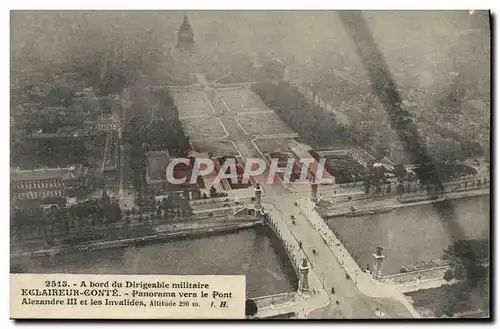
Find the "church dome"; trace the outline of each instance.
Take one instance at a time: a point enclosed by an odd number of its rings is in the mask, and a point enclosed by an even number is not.
[[[186,14],[185,13],[183,22],[180,27],[178,33],[178,41],[177,48],[179,48],[182,50],[191,50],[191,49],[194,45],[194,33],[191,26],[189,22]]]

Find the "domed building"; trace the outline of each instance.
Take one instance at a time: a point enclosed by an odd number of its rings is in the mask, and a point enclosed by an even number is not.
[[[188,20],[187,13],[186,15],[185,13],[183,22],[180,27],[178,33],[178,38],[177,49],[182,52],[189,52],[189,53],[193,51],[195,46],[194,35],[194,33],[190,24]]]

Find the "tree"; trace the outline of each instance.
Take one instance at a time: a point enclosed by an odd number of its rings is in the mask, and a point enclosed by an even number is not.
[[[110,198],[107,192],[107,190],[108,189],[104,188],[102,194],[102,200],[104,203],[108,203],[110,202]]]
[[[258,308],[257,305],[254,300],[250,299],[247,299],[245,303],[245,314],[247,318],[252,317],[258,312]]]
[[[172,203],[172,199],[169,197],[163,197],[161,201],[161,206],[163,210],[166,210],[171,208],[173,204]]]
[[[379,161],[383,159],[383,158],[390,155],[390,148],[388,145],[384,144],[379,144],[375,147],[376,155],[377,156],[375,156],[378,162]]]
[[[446,249],[442,258],[449,262],[450,266],[455,272],[455,277],[462,277],[461,273],[456,273],[458,272],[463,271],[465,279],[472,285],[476,285],[481,280],[487,276],[487,266],[489,266],[489,240],[477,240],[460,240],[454,243]]]
[[[400,196],[402,196],[404,193],[404,189],[405,191],[404,185],[402,183],[398,183],[398,185],[396,187],[396,193]]]
[[[454,275],[452,270],[448,269],[444,274],[443,278],[448,282],[450,282],[454,277]]]
[[[446,272],[444,277],[446,281],[451,281],[451,278],[455,278],[459,281],[445,290],[445,297],[436,313],[437,316],[446,315],[450,317],[457,313],[464,311],[470,301],[472,296],[487,296],[483,299],[489,300],[489,280],[488,276],[489,258],[489,240],[460,240],[455,242],[446,249],[442,258],[449,262],[450,269]],[[483,307],[488,307],[488,305],[483,305]]]
[[[144,204],[144,201],[142,193],[138,192],[140,193],[137,193],[135,198],[134,203],[139,209],[143,209],[142,208]]]
[[[69,106],[73,104],[74,91],[70,90],[69,88],[63,87],[57,87],[52,89],[51,89],[47,95],[44,100],[44,105],[50,107],[58,107],[62,106],[65,107]]]
[[[148,194],[146,201],[148,211],[154,211],[156,207],[156,199],[154,194],[152,193],[150,194]]]
[[[367,176],[366,176],[363,183],[365,193],[368,194],[369,194],[371,186],[371,177]]]
[[[469,298],[465,285],[459,283],[452,286],[446,288],[444,294],[445,294],[443,303],[440,304],[438,309],[436,312],[436,317],[440,317],[445,314],[448,317],[452,317],[458,312],[463,311]]]
[[[394,175],[400,180],[404,180],[404,177],[405,179],[407,173],[406,170],[402,164],[398,164],[394,166]]]
[[[212,198],[218,197],[217,196],[217,192],[216,188],[212,185],[209,191],[211,199]]]
[[[264,82],[252,85],[252,89],[263,101],[268,106],[274,109],[278,116],[294,130],[298,132],[302,140],[313,146],[347,142],[351,141],[350,135],[345,127],[337,122],[334,115],[318,106],[310,103],[300,91],[295,87],[285,82],[274,84],[270,82]]]
[[[474,157],[481,156],[483,151],[481,146],[478,142],[472,141],[463,141],[461,145],[462,153],[467,157]]]

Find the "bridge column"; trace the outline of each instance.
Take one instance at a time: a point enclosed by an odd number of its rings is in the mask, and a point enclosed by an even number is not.
[[[311,201],[315,203],[315,205],[318,201],[318,186],[317,184],[313,182],[311,185]]]
[[[304,258],[301,265],[299,267],[300,274],[299,287],[299,291],[300,293],[309,292],[308,274],[310,269],[310,267],[308,263],[306,258]]]
[[[373,254],[373,261],[374,259],[372,275],[374,279],[378,279],[382,277],[382,266],[383,260],[386,256],[382,254],[383,248],[378,246],[375,254]]]
[[[262,189],[260,186],[260,184],[256,184],[256,186],[254,190],[254,205],[256,212],[256,213],[261,211],[262,209],[261,199],[262,193]]]

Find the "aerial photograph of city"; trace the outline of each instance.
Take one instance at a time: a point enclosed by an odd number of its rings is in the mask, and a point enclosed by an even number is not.
[[[490,260],[491,12],[476,10],[422,11],[261,11],[255,10],[235,11],[13,10],[10,14],[10,273],[40,274],[147,275],[246,275],[245,319],[490,319]]]

